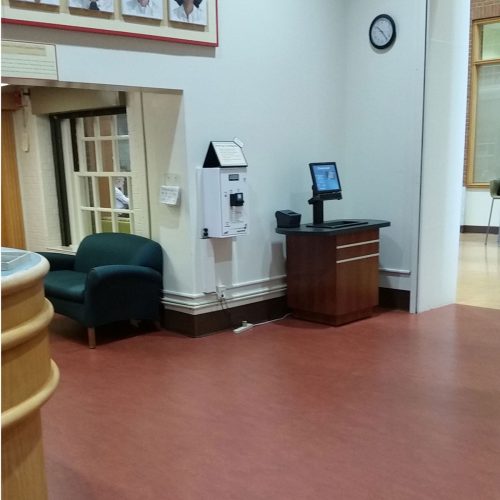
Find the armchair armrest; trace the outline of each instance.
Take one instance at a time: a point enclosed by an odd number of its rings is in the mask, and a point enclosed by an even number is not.
[[[160,273],[151,268],[133,265],[107,265],[93,268],[87,275],[86,294],[95,294],[101,287],[105,287],[107,291],[111,286],[115,292],[125,289],[131,289],[136,285],[140,286],[145,284],[150,283],[156,286],[161,286],[162,282],[162,277]]]
[[[88,274],[85,290],[85,315],[89,324],[96,326],[123,319],[158,319],[159,314],[162,284],[162,275],[158,271],[147,267],[131,265],[106,265],[93,268]]]
[[[66,270],[73,270],[74,268],[75,257],[74,255],[58,253],[54,252],[37,252],[41,255],[46,258],[49,262],[51,271]]]

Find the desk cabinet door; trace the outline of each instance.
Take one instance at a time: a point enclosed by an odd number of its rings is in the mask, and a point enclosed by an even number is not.
[[[358,311],[370,309],[378,304],[378,255],[375,255],[350,261],[337,263],[337,280],[336,284],[337,288],[336,295],[337,299],[335,309],[335,314],[340,315],[348,314]]]

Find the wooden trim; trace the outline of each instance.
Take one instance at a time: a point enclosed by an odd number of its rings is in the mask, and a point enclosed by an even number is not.
[[[485,20],[483,19],[473,21],[471,33],[472,39],[471,57],[470,64],[471,65],[470,72],[471,73],[469,95],[469,115],[468,138],[466,156],[466,174],[465,178],[467,187],[488,187],[488,182],[474,182],[474,165],[476,137],[477,109],[478,76],[479,68],[483,66],[495,65],[500,64],[500,59],[495,59],[481,60],[481,27],[487,24],[500,23],[500,17]]]
[[[480,27],[482,23],[478,21],[474,21],[472,28],[472,57],[471,62],[474,64],[480,60]]]
[[[2,418],[1,427],[3,432],[8,428],[18,423],[33,413],[39,410],[48,400],[54,392],[59,382],[60,376],[58,367],[53,360],[50,360],[50,374],[38,391],[28,398],[24,400],[17,405],[7,409],[2,412]]]
[[[500,59],[496,58],[494,59],[487,59],[475,62],[475,65],[479,67],[480,66],[484,66],[498,64],[500,63]]]
[[[2,111],[16,111],[22,108],[22,95],[20,90],[18,90],[9,92],[9,91],[2,92],[1,101],[1,107]]]
[[[469,123],[468,146],[467,156],[466,177],[466,185],[469,187],[474,184],[474,157],[475,153],[476,121],[477,93],[477,75],[478,71],[475,62],[478,58],[479,32],[478,24],[474,23],[472,27],[472,43],[471,66],[470,92],[469,109]]]
[[[1,135],[2,139],[1,198],[1,218],[2,226],[1,230],[2,242],[2,246],[22,249],[26,248],[22,203],[19,180],[14,130],[13,119],[13,111],[2,111],[2,131]]]
[[[369,259],[374,258],[376,257],[378,260],[379,254],[380,253],[373,253],[375,254],[370,254],[353,257],[337,260],[336,261],[337,264],[341,264],[360,260],[365,260]]]

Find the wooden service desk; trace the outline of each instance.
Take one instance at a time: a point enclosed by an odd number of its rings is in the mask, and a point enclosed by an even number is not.
[[[11,249],[2,249],[2,270],[1,279],[2,291],[1,320],[2,378],[1,382],[2,394],[2,499],[47,499],[42,439],[40,409],[52,394],[56,387],[59,379],[59,370],[50,357],[48,333],[48,326],[53,316],[53,308],[44,296],[43,279],[49,268],[47,260],[38,254]],[[17,256],[18,263],[7,269],[14,257],[9,262],[9,255]]]
[[[277,233],[286,235],[287,304],[296,318],[334,325],[339,325],[371,316],[373,309],[378,303],[379,259],[379,228],[391,225],[388,221],[363,219],[354,221],[359,225],[331,228],[318,228],[305,225],[294,228],[276,228]]]

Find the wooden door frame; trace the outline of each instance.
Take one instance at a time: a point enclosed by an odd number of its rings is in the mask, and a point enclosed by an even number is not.
[[[26,249],[26,244],[22,203],[18,171],[14,126],[13,113],[17,106],[10,106],[10,100],[2,97],[2,142],[1,146],[2,150],[1,195],[1,218],[2,226],[1,233],[2,241],[1,246],[15,248]],[[4,102],[9,105],[4,107]]]

